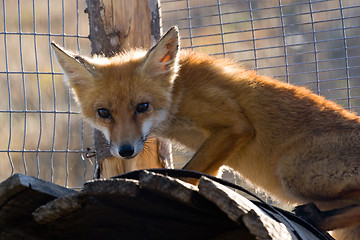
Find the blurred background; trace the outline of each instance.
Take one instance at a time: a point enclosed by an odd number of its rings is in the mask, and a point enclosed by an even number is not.
[[[79,109],[68,88],[62,81],[63,76],[51,51],[50,42],[54,41],[68,49],[90,56],[88,16],[84,11],[86,7],[85,0],[1,0],[0,5],[0,176],[0,181],[17,172],[41,178],[71,188],[80,188],[84,181],[94,178],[95,159],[86,155],[94,150],[93,129],[83,121],[79,113]],[[272,76],[282,81],[304,86],[316,93],[334,101],[353,112],[360,112],[360,2],[356,0],[161,0],[162,27],[164,32],[173,25],[177,25],[181,31],[181,48],[208,53],[218,57],[232,58],[248,68],[257,70],[260,74]],[[181,167],[187,157],[175,152],[175,167]]]

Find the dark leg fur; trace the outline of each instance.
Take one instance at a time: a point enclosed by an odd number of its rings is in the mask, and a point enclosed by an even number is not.
[[[317,206],[313,203],[309,203],[304,205],[298,206],[294,209],[295,214],[301,218],[305,220],[314,226],[322,230],[327,231],[340,228],[344,228],[359,225],[360,223],[360,204],[356,204],[350,205],[346,207],[335,209],[327,211],[320,211]]]

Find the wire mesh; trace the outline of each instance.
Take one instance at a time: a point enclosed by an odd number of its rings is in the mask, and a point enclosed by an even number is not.
[[[90,53],[89,31],[87,15],[82,11],[86,8],[84,0],[2,0],[0,4],[0,56],[0,117],[0,181],[17,172],[37,177],[65,186],[75,188],[80,187],[84,181],[93,177],[94,167],[93,162],[84,157],[88,147],[93,148],[93,130],[81,119],[78,106],[74,101],[68,88],[61,80],[63,76],[51,52],[50,42],[54,41],[67,48],[86,54]],[[248,68],[258,70],[260,74],[273,76],[280,80],[306,87],[317,93],[337,102],[351,111],[360,112],[360,3],[356,0],[270,0],[264,1],[242,0],[161,0],[161,6],[163,31],[176,24],[180,30],[182,48],[208,53],[218,57],[226,57],[234,59]],[[178,155],[176,159],[175,167],[181,167],[189,156]]]
[[[93,168],[92,162],[83,157],[87,147],[93,147],[92,137],[93,130],[87,126],[83,124],[77,105],[74,101],[68,88],[61,79],[62,74],[52,55],[50,42],[54,41],[70,49],[89,52],[90,46],[88,38],[88,23],[86,14],[80,9],[85,9],[85,2],[76,0],[35,0],[31,1],[19,0],[15,1],[3,0],[0,5],[1,10],[0,21],[0,41],[4,44],[0,44],[0,80],[2,85],[0,97],[0,116],[2,123],[0,127],[0,178],[4,179],[16,172],[37,177],[65,186],[74,188],[80,187],[86,179],[92,178]]]
[[[306,0],[301,1],[287,0],[254,1],[246,0],[209,0],[201,1],[179,0],[163,0],[162,5],[163,26],[164,30],[173,25],[178,25],[181,31],[182,41],[182,47],[208,53],[217,56],[225,56],[237,60],[248,68],[255,69],[261,74],[273,76],[280,80],[304,86],[332,100],[353,111],[359,111],[360,104],[359,100],[360,48],[359,40],[360,34],[360,3],[355,0]]]

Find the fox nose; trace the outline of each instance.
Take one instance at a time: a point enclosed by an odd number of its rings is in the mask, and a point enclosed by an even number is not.
[[[124,146],[120,146],[119,149],[119,155],[122,157],[131,157],[134,153],[134,147],[131,145],[122,145]]]

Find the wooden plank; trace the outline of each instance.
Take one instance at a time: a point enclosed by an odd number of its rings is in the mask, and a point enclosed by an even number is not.
[[[194,199],[198,194],[198,188],[191,184],[182,181],[178,179],[151,172],[145,170],[139,174],[139,182],[140,186],[147,189],[158,193],[174,199],[189,205],[193,205]]]
[[[54,198],[59,197],[70,194],[70,193],[74,192],[73,190],[59,186],[55,184],[50,183],[43,180],[28,176],[17,173],[0,183],[0,206],[4,205],[10,198],[23,191],[29,189],[46,194]]]
[[[200,179],[199,188],[199,193],[217,205],[223,212],[227,214],[230,219],[237,222],[243,222],[252,234],[258,239],[298,239],[292,232],[288,230],[284,224],[278,222],[271,218],[255,205],[244,197],[240,195],[228,188],[205,177]]]
[[[289,233],[291,234],[292,239],[333,239],[330,235],[325,232],[318,231],[313,227],[298,218],[294,214],[281,210],[277,210],[269,205],[257,202],[256,205],[248,199],[233,191],[229,188],[215,182],[206,178],[200,180],[199,189],[200,193],[206,195],[209,200],[216,202],[221,206],[220,209],[227,213],[231,219],[241,221],[246,225],[254,236],[266,239],[281,239]]]
[[[138,179],[120,179],[96,180],[86,183],[83,190],[78,192],[33,178],[17,174],[0,184],[0,239],[28,239],[32,240],[45,239],[128,239],[214,239],[222,240],[239,238],[243,239],[320,239],[298,222],[293,222],[289,225],[289,219],[282,221],[285,216],[278,216],[264,205],[259,207],[230,189],[207,178],[202,178],[198,188],[183,182],[177,179],[143,170]],[[298,238],[290,230],[297,231]],[[279,222],[269,216],[274,216]]]
[[[156,194],[145,189],[140,186],[138,181],[125,179],[111,179],[107,180],[92,181],[86,184],[84,190],[72,196],[57,199],[36,210],[35,219],[49,228],[55,233],[62,232],[63,237],[74,239],[74,235],[69,233],[75,232],[83,238],[93,238],[98,237],[103,239],[118,236],[125,239],[146,239],[150,238],[165,239],[208,239],[224,233],[239,229],[239,226],[224,216],[219,217],[199,211],[197,209],[174,200],[167,196]],[[69,204],[69,198],[78,202],[74,205],[82,207],[66,209]],[[159,178],[153,183],[159,185],[158,181],[164,182]],[[60,215],[56,218],[52,217],[54,212]],[[65,201],[65,205],[59,202]],[[243,228],[245,232],[249,232]]]
[[[179,202],[204,213],[204,215],[211,215],[204,219],[205,222],[207,219],[215,217],[221,219],[225,219],[224,213],[217,208],[213,203],[208,201],[208,200],[198,193],[198,188],[193,185],[172,177],[166,176],[145,170],[139,175],[139,185],[143,188],[160,195],[173,200]]]
[[[122,196],[131,197],[136,197],[139,193],[138,181],[133,180],[117,179],[105,180],[90,181],[84,184],[84,189],[80,192],[56,199],[52,201],[47,204],[40,207],[34,211],[33,215],[36,221],[41,224],[45,224],[54,222],[59,219],[65,216],[69,215],[78,210],[82,208],[86,200],[85,200],[87,195],[109,195],[114,194]]]
[[[1,183],[0,184],[0,239],[38,239],[39,235],[38,233],[42,229],[37,225],[32,216],[33,211],[40,206],[58,197],[64,196],[72,193],[75,191],[38,179],[20,174],[16,174]]]

